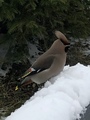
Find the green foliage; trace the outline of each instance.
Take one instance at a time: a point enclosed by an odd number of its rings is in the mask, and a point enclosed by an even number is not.
[[[23,33],[27,39],[26,35],[30,34],[33,35],[38,36],[39,32],[41,33],[44,38],[43,38],[44,40],[47,33],[47,35],[55,29],[58,29],[65,32],[70,31],[72,35],[73,34],[76,36],[80,36],[81,38],[81,33],[74,33],[78,30],[81,31],[82,29],[82,33],[88,33],[87,29],[89,28],[87,23],[89,22],[89,21],[87,17],[88,16],[90,20],[90,18],[89,14],[86,13],[89,12],[90,12],[90,8],[89,1],[73,0],[47,0],[49,1],[41,0],[21,0],[17,0],[7,1],[1,0],[0,3],[0,21],[2,22],[6,22],[7,24],[8,34],[12,34],[11,35],[17,32],[20,32],[22,36]],[[73,30],[73,33],[72,32]],[[41,40],[41,37],[40,38]]]
[[[75,0],[77,1],[71,0],[69,4],[68,11],[67,10],[66,22],[65,20],[66,24],[66,31],[70,31],[72,36],[77,37],[84,37],[90,35],[90,15],[89,13],[87,18],[87,13],[86,8],[88,8],[88,5],[84,0],[85,3],[83,3],[83,1]],[[88,10],[89,10],[90,13],[90,5]],[[86,3],[86,5],[84,4]]]
[[[52,37],[52,31],[56,30],[56,29],[60,30],[65,33],[70,33],[71,36],[78,37],[84,37],[90,35],[90,0],[48,0],[0,0],[0,33],[4,33],[2,32],[2,28],[6,29],[6,31],[5,35],[9,35],[12,40],[13,43],[18,44],[19,47],[27,44],[27,40],[30,40],[36,37],[38,41],[42,41],[44,45],[44,46],[47,50],[48,45],[50,44],[50,40],[54,40],[50,37]],[[26,54],[27,52],[22,51]],[[6,40],[5,38],[4,42]],[[23,54],[22,52],[21,56]]]

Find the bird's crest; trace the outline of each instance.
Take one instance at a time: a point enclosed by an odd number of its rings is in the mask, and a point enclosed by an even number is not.
[[[55,31],[55,34],[57,38],[61,40],[61,42],[65,45],[69,45],[70,43],[63,33],[62,33],[59,31]]]

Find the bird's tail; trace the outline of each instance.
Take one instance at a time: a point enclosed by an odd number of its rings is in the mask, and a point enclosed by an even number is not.
[[[63,33],[62,33],[59,31],[55,31],[55,34],[57,38],[61,40],[64,44],[65,45],[69,45],[70,43]]]

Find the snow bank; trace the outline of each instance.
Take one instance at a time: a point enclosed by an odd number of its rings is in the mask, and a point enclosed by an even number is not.
[[[5,119],[8,120],[73,120],[80,117],[80,113],[84,113],[82,112],[85,111],[85,107],[90,103],[90,66],[85,66],[81,64],[78,63],[77,65],[71,67],[69,66],[65,66],[63,72],[57,76],[53,78],[50,79],[50,81],[47,81],[44,87],[45,88],[43,88],[37,92],[35,94],[33,97],[26,101],[27,102]]]

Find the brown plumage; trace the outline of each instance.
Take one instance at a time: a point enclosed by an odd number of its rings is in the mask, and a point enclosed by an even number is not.
[[[67,51],[70,43],[69,42],[65,36],[64,35],[64,34],[59,31],[55,31],[55,35],[56,35],[58,39],[54,41],[54,42],[50,48],[35,61],[29,69],[25,72],[24,76],[21,77],[24,78],[24,79],[21,84],[23,85],[29,82],[31,83],[31,81],[36,83],[39,84],[46,82],[47,80],[54,76],[58,75],[63,69],[66,62]]]

